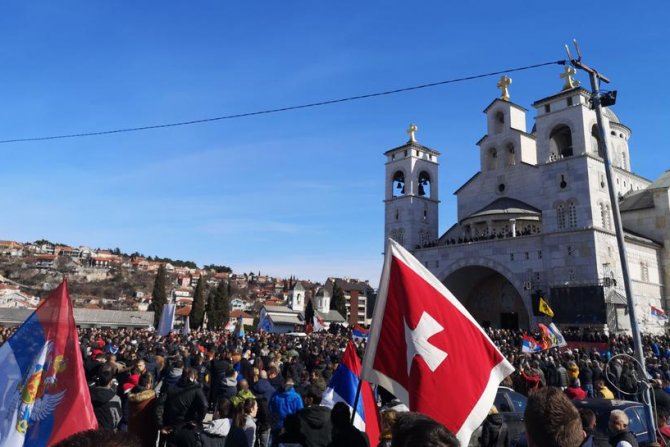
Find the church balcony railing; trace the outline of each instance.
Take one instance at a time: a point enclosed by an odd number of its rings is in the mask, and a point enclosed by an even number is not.
[[[449,245],[458,245],[469,244],[477,242],[487,242],[497,240],[520,238],[524,237],[541,235],[540,231],[535,232],[528,230],[524,230],[513,235],[512,232],[500,232],[488,235],[482,235],[470,237],[470,236],[455,238],[448,238],[442,243],[438,240],[432,241],[428,243],[416,245],[415,249],[433,248],[433,247]]]

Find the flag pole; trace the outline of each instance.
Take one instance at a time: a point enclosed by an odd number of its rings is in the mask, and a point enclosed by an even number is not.
[[[353,425],[355,417],[359,399],[360,399],[360,395],[363,381],[361,377],[359,375],[359,382],[357,386],[357,390],[355,396],[355,400],[354,398],[352,413],[351,418],[351,422]]]

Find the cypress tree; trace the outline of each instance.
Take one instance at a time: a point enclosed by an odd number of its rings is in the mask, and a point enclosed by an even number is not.
[[[216,288],[211,291],[208,298],[207,312],[208,314],[210,328],[215,329],[215,328],[219,329],[226,324],[230,316],[230,298],[228,292],[228,286],[224,281],[220,281]]]
[[[205,286],[204,276],[201,276],[198,281],[195,289],[192,309],[189,320],[191,329],[196,329],[202,326],[204,316],[205,308]]]
[[[310,298],[307,303],[305,311],[305,324],[313,324],[313,320],[315,312],[314,311],[312,300]]]
[[[348,318],[346,310],[346,305],[344,293],[342,289],[337,285],[336,281],[333,281],[333,289],[332,296],[330,304],[330,309],[338,311],[345,319],[348,322]]]
[[[167,302],[166,288],[167,282],[165,265],[161,264],[156,274],[152,295],[152,301],[148,309],[155,311],[154,320],[154,326],[158,327],[163,308],[163,307]]]

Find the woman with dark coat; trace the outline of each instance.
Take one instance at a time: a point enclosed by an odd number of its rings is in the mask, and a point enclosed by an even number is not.
[[[140,439],[143,446],[155,446],[159,429],[155,418],[156,394],[153,388],[153,378],[150,373],[146,373],[140,377],[138,385],[133,388],[128,396],[128,431],[136,436]]]

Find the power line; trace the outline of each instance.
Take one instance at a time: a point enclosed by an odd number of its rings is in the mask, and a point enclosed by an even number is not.
[[[36,137],[31,137],[0,140],[0,144],[36,141],[41,141],[96,136],[174,127],[255,116],[323,106],[406,92],[460,82],[478,79],[503,74],[528,70],[550,65],[566,65],[566,60],[558,60],[492,72],[448,80],[424,84],[391,90],[360,95],[312,103],[265,110],[200,119],[171,123],[98,131]]]

